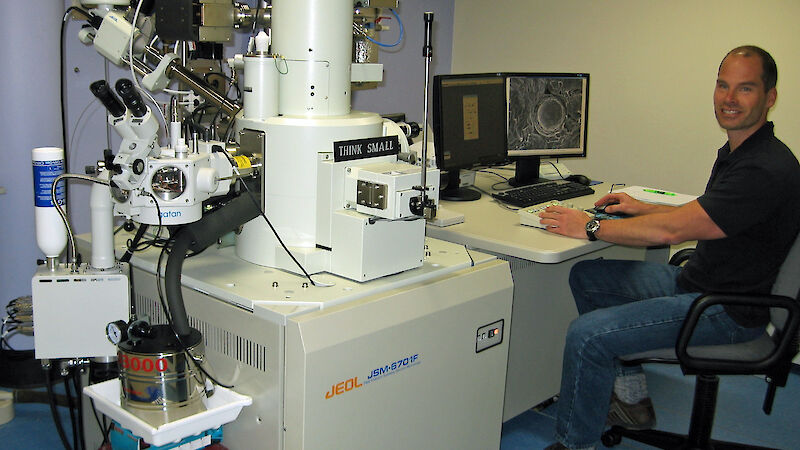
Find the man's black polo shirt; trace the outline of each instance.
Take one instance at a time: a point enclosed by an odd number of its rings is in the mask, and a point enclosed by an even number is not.
[[[714,292],[769,293],[780,267],[800,228],[800,165],[788,147],[774,136],[772,122],[767,122],[732,153],[728,142],[720,149],[704,194],[697,201],[714,222],[728,236],[722,239],[699,241],[695,252],[679,277],[679,286],[690,291]],[[744,326],[763,326],[768,321],[768,310],[762,308],[726,307],[727,313],[738,323]]]

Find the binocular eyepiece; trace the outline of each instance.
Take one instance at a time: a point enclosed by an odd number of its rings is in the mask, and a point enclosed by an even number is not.
[[[122,78],[118,80],[115,86],[117,93],[120,97],[125,105],[131,112],[134,117],[143,117],[147,112],[147,108],[141,96],[137,91],[131,80]]]
[[[90,86],[90,90],[95,97],[105,106],[109,114],[114,117],[121,117],[125,112],[125,106],[120,102],[109,88],[107,82],[104,80],[100,80],[93,82]]]
[[[99,99],[113,117],[121,117],[125,112],[126,107],[129,109],[134,117],[143,117],[147,112],[147,108],[141,96],[137,91],[131,80],[127,79],[121,79],[117,81],[115,86],[117,93],[122,100],[121,103],[110,89],[105,80],[100,80],[93,82],[90,86],[90,90],[95,97]]]

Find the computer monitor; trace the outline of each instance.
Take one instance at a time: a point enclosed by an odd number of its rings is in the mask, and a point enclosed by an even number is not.
[[[507,142],[508,156],[516,162],[515,176],[508,182],[514,186],[532,184],[539,181],[540,158],[569,157],[585,157],[589,88],[589,75],[580,73],[568,74],[544,73],[505,73],[508,104],[507,115]]]
[[[480,199],[480,192],[467,188],[460,188],[459,170],[505,163],[507,159],[506,152],[506,85],[504,75],[490,74],[438,75],[434,77],[433,90],[433,127],[435,154],[437,167],[446,174],[446,187],[440,190],[440,199],[462,201]]]

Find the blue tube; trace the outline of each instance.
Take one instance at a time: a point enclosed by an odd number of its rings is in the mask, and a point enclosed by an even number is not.
[[[398,38],[396,42],[392,44],[387,44],[379,42],[365,35],[365,38],[371,42],[381,47],[389,48],[399,45],[402,41],[404,34],[404,29],[402,21],[394,10],[395,9],[388,9],[390,11],[397,21],[400,27],[400,33]]]

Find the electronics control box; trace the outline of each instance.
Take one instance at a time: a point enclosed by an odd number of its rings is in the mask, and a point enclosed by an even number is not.
[[[75,273],[68,267],[61,265],[53,271],[42,265],[32,279],[32,293],[35,355],[37,359],[116,356],[116,347],[106,337],[106,324],[119,320],[128,320],[130,313],[130,288],[126,265],[115,269],[96,271],[82,264]]]

